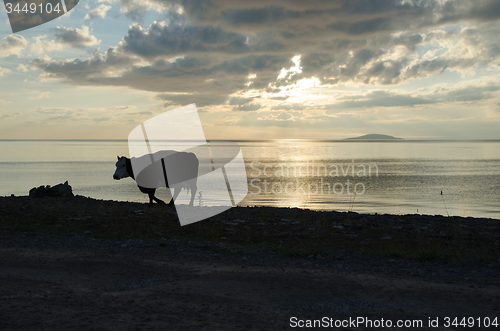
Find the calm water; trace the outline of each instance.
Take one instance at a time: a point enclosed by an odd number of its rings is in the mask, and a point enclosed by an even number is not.
[[[308,141],[268,141],[264,142],[239,142],[245,159],[250,192],[240,205],[261,205],[374,213],[411,214],[415,213],[500,218],[500,141],[482,142],[463,141],[447,142],[330,142]],[[133,180],[127,179],[116,181],[112,179],[117,155],[128,155],[127,141],[0,141],[0,195],[27,195],[32,187],[69,181],[74,193],[99,199],[147,202],[147,197],[139,191]],[[169,199],[169,190],[163,189],[157,194],[161,198]]]

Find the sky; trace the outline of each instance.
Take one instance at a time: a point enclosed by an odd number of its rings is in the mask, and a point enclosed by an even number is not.
[[[183,105],[196,104],[207,139],[340,139],[372,133],[386,134],[409,139],[500,139],[500,0],[352,0],[94,0],[82,1],[70,12],[50,22],[13,34],[4,7],[0,12],[0,139],[126,139],[131,130],[147,119]]]

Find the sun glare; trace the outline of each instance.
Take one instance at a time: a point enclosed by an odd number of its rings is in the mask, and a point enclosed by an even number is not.
[[[292,58],[293,63],[294,61],[295,66],[290,67],[288,70],[284,68],[281,69],[281,72],[277,79],[285,79],[283,78],[289,79],[298,73],[302,73],[302,69],[300,66],[300,62],[301,56],[297,55]]]

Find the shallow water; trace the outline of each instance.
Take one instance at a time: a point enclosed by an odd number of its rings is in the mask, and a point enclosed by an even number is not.
[[[249,193],[239,205],[261,205],[374,213],[411,214],[415,213],[500,218],[500,141],[471,141],[423,142],[400,141],[390,142],[358,142],[277,140],[238,142],[242,149],[248,177]],[[0,141],[0,195],[27,195],[32,187],[69,181],[74,193],[100,199],[147,202],[147,196],[141,193],[132,179],[112,180],[117,155],[128,155],[127,141]],[[169,190],[162,189],[157,193],[160,198],[169,199]],[[179,197],[187,201],[188,197],[184,192]],[[203,198],[198,196],[196,203],[203,202]]]

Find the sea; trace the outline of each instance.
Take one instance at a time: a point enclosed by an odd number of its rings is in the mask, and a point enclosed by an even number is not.
[[[339,141],[285,140],[248,141],[234,141],[240,146],[246,172],[248,193],[238,206],[269,206],[377,214],[419,214],[491,218],[500,219],[500,140],[410,141],[405,140],[389,141]],[[0,196],[26,196],[33,187],[69,182],[75,194],[98,199],[122,201],[149,202],[147,196],[141,193],[133,179],[113,180],[117,156],[129,156],[128,142],[124,140],[0,140]],[[164,188],[157,191],[157,197],[169,201],[170,191]],[[194,203],[206,204],[202,195],[198,195]]]

